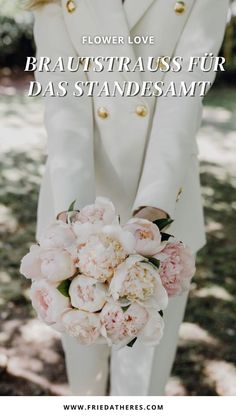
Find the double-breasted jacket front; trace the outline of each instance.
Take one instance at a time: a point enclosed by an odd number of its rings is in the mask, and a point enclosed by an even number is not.
[[[76,97],[71,94],[76,81],[122,82],[129,81],[137,82],[162,80],[168,85],[172,80],[178,87],[183,80],[189,83],[199,80],[213,82],[216,72],[203,72],[197,65],[192,73],[187,71],[187,64],[191,56],[202,57],[206,53],[217,55],[222,42],[229,0],[187,0],[183,1],[169,0],[126,0],[124,4],[119,0],[59,0],[46,4],[34,11],[35,20],[34,33],[37,49],[37,57],[44,56],[50,57],[53,63],[60,56],[66,61],[68,57],[125,56],[130,57],[133,63],[139,56],[147,61],[148,57],[179,56],[183,58],[183,69],[179,72],[122,72],[66,71],[44,72],[36,71],[36,79],[45,87],[50,80],[57,84],[61,79],[68,82],[68,94],[64,97],[45,97],[45,121],[48,138],[48,157],[39,197],[37,234],[61,211],[67,209],[69,204],[76,198],[79,206],[92,202],[96,195],[103,195],[111,198],[117,207],[123,221],[130,217],[133,211],[141,206],[153,206],[165,211],[175,220],[169,231],[186,242],[195,252],[206,243],[199,175],[198,148],[195,136],[201,121],[202,97],[145,96],[122,97],[88,96]],[[84,43],[80,40],[85,35],[92,37],[107,35],[138,36],[152,35],[156,39],[153,44],[134,44],[126,42],[119,44],[104,44]]]

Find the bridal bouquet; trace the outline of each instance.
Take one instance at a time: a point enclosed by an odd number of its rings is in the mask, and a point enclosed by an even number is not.
[[[72,204],[66,215],[66,221],[57,220],[46,229],[41,236],[38,244],[31,246],[30,251],[21,261],[20,272],[27,278],[32,279],[30,294],[32,304],[40,319],[57,330],[73,337],[81,344],[106,343],[115,347],[132,346],[137,339],[147,345],[157,345],[162,338],[164,326],[163,311],[168,306],[168,298],[180,294],[188,288],[195,271],[195,261],[190,249],[170,235],[164,232],[173,220],[163,219],[153,222],[139,218],[131,218],[125,225],[121,225],[113,203],[106,198],[98,197],[94,204],[86,206],[79,211],[75,211]]]

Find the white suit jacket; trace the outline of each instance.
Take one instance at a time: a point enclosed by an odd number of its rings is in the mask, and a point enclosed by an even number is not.
[[[67,96],[60,98],[45,97],[45,121],[48,137],[48,158],[39,196],[37,234],[61,211],[66,210],[75,197],[79,206],[91,203],[96,195],[103,195],[111,198],[118,208],[122,221],[131,216],[133,210],[146,205],[164,209],[175,221],[168,230],[188,244],[196,253],[206,242],[199,176],[198,147],[196,141],[196,134],[201,121],[202,97],[108,97],[73,97],[69,89]],[[183,79],[187,82],[202,80],[213,82],[215,72],[202,72],[199,68],[187,73],[186,66],[191,56],[202,56],[207,52],[218,54],[223,39],[229,0],[186,0],[180,3],[173,0],[126,0],[123,6],[121,0],[75,0],[71,3],[66,0],[59,0],[45,5],[34,12],[35,18],[34,33],[37,49],[37,56],[49,56],[54,61],[60,56],[66,61],[68,57],[129,56],[134,62],[137,57],[181,56],[184,60],[184,68],[181,72],[154,73],[82,72],[48,73],[36,71],[36,79],[45,87],[49,81],[58,82],[66,79],[72,87],[77,80],[119,81],[132,80],[140,82],[144,80],[157,81],[162,77],[165,82],[173,81],[178,85]],[[153,35],[157,41],[154,45],[95,45],[81,44],[82,35],[132,35]],[[140,105],[145,107],[145,116],[138,115],[137,109]],[[101,108],[106,108],[108,118],[101,118]]]

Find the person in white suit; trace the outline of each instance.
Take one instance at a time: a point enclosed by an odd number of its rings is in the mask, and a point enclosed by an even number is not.
[[[145,59],[149,57],[178,56],[183,57],[183,70],[179,72],[117,72],[71,71],[47,73],[36,70],[36,78],[45,88],[49,81],[57,82],[64,80],[69,83],[68,94],[64,97],[45,97],[45,121],[48,137],[48,156],[39,196],[37,224],[37,238],[45,226],[49,223],[76,198],[79,206],[92,203],[97,195],[109,197],[117,207],[123,223],[133,215],[154,219],[170,216],[174,221],[168,231],[187,244],[195,254],[206,242],[199,176],[198,147],[195,136],[201,122],[202,98],[197,95],[193,97],[145,97],[138,95],[133,97],[73,96],[72,87],[77,80],[107,82],[134,80],[138,82],[164,80],[166,84],[173,80],[178,87],[183,79],[187,82],[200,80],[214,82],[215,71],[204,72],[196,65],[193,72],[187,72],[187,64],[191,56],[201,57],[206,53],[218,54],[223,38],[229,4],[229,0],[125,0],[123,5],[121,0],[31,0],[31,5],[35,16],[34,33],[38,57],[50,57],[52,62],[61,57],[66,61],[68,57],[129,56],[133,62],[140,56]],[[113,350],[104,345],[82,346],[72,338],[62,336],[66,359],[68,377],[73,395],[105,395],[109,377],[110,381],[110,395],[163,395],[175,356],[179,327],[183,319],[188,293],[182,296],[173,298],[164,314],[165,332],[159,347],[149,347],[137,343],[132,347]],[[157,41],[153,44],[106,44],[82,43],[82,36],[121,35],[125,37],[152,34]]]

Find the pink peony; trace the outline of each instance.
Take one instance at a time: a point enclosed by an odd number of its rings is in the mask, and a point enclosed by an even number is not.
[[[113,204],[109,199],[101,197],[97,197],[94,204],[88,205],[81,209],[81,210],[77,216],[77,221],[80,223],[87,223],[98,224],[102,225],[118,223],[118,217],[117,219],[115,208]]]
[[[65,223],[61,221],[57,221],[48,227],[45,230],[42,234],[39,240],[40,247],[46,249],[57,249],[55,248],[64,249],[69,249],[76,245],[76,237],[71,226],[71,225]]]
[[[102,327],[101,330],[101,334],[106,338],[107,342],[110,346],[113,345],[118,349],[125,346],[135,338],[136,338],[141,342],[147,345],[157,345],[160,341],[163,335],[164,323],[163,319],[155,309],[145,307],[137,303],[132,303],[124,313],[119,303],[109,300],[103,308],[100,314]]]
[[[101,309],[104,305],[106,301],[107,288],[105,284],[98,282],[96,279],[88,277],[84,275],[77,275],[72,281],[69,290],[69,294],[71,299],[71,303],[73,307],[84,310],[84,311],[95,312]]]
[[[101,333],[106,339],[109,345],[114,345],[118,348],[126,345],[137,336],[142,331],[146,324],[148,320],[148,313],[146,309],[137,303],[132,303],[124,313],[119,303],[111,300],[105,305],[100,314],[102,326]]]
[[[43,279],[33,282],[30,291],[30,295],[32,302],[32,304],[38,315],[39,319],[43,321],[49,325],[60,324],[61,315],[70,307],[69,298],[65,297],[53,286]]]
[[[146,325],[148,320],[148,313],[146,309],[139,304],[135,303],[132,303],[129,307],[124,313],[123,328],[121,338],[130,341],[136,337],[140,336],[139,335]]]
[[[125,230],[130,231],[133,235],[135,239],[135,248],[136,252],[142,255],[147,256],[151,256],[160,251],[164,248],[165,244],[161,243],[161,236],[159,228],[153,223],[145,219],[139,218],[131,218],[124,227]]]
[[[119,342],[122,331],[124,315],[120,304],[110,299],[105,305],[102,310],[100,314],[101,322],[102,326],[101,333],[106,339],[109,345],[113,343]]]
[[[26,278],[36,279],[43,278],[49,281],[54,283],[58,283],[74,275],[76,268],[73,261],[72,257],[66,250],[56,249],[42,249],[38,246],[31,246],[30,252],[24,256],[21,262],[20,271]]]
[[[174,239],[169,239],[169,240],[165,248],[159,253],[154,256],[160,261],[160,274],[161,280],[163,285],[167,291],[169,296],[173,296],[180,295],[184,291],[188,290],[190,285],[191,280],[194,275],[196,270],[195,265],[195,260],[194,256],[189,248],[182,243]]]
[[[98,339],[100,335],[101,323],[99,314],[87,312],[81,310],[71,309],[64,313],[62,317],[62,323],[66,333],[73,337],[81,344],[90,344],[95,343]]]

